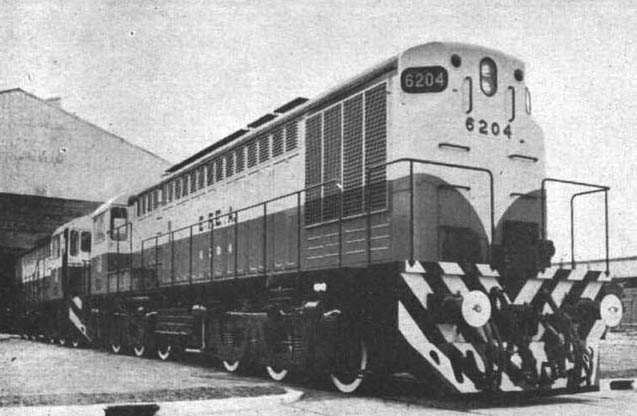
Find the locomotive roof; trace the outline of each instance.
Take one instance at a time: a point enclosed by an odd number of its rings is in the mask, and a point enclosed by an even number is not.
[[[406,49],[397,55],[383,61],[363,72],[345,81],[312,99],[298,97],[273,111],[280,114],[274,118],[272,114],[267,114],[251,123],[246,128],[238,130],[167,169],[163,179],[159,182],[138,192],[131,196],[129,204],[140,194],[156,188],[173,179],[184,171],[202,162],[210,159],[210,155],[234,142],[241,141],[246,141],[278,125],[292,120],[299,115],[321,106],[339,96],[345,94],[359,86],[374,79],[383,74],[397,69],[399,60],[402,55],[414,49],[428,47],[445,47],[451,49],[462,49],[481,50],[486,53],[507,59],[517,59],[496,50],[470,44],[451,42],[430,42]]]
[[[398,56],[395,56],[348,80],[311,100],[301,97],[294,99],[273,111],[280,114],[274,118],[274,114],[267,114],[260,118],[249,124],[247,129],[241,129],[225,137],[192,156],[170,167],[166,172],[171,175],[178,172],[196,162],[198,162],[214,151],[240,139],[247,140],[262,133],[276,125],[284,123],[291,120],[299,115],[325,103],[330,100],[335,96],[339,95],[382,74],[390,71],[396,68]],[[146,189],[153,189],[156,185]],[[250,129],[251,125],[255,128]]]

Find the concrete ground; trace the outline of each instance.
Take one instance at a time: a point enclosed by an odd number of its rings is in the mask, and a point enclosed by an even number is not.
[[[141,359],[131,356],[110,354],[103,351],[87,349],[75,349],[3,336],[0,340],[0,406],[79,404],[165,400],[189,400],[281,394],[286,391],[279,385],[257,377],[248,378],[232,376],[215,368],[203,357],[194,357],[178,362],[164,362],[154,359]]]
[[[59,406],[55,405],[127,402],[152,402],[161,405],[157,415],[311,415],[391,415],[400,414],[457,415],[461,414],[534,416],[543,415],[631,415],[637,413],[637,395],[632,391],[605,391],[586,394],[528,398],[503,398],[496,402],[483,399],[441,400],[420,394],[419,386],[404,382],[390,382],[382,389],[369,396],[343,396],[329,389],[327,384],[304,381],[284,385],[273,383],[258,374],[234,376],[219,370],[205,357],[192,355],[178,362],[163,362],[153,359],[140,359],[129,356],[116,356],[102,351],[66,348],[0,335],[0,416],[73,415],[103,415],[106,405],[81,406]],[[637,377],[637,335],[630,333],[611,335],[603,345],[600,371],[603,377]]]

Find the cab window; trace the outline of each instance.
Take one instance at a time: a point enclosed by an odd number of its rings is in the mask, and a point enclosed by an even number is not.
[[[90,232],[85,231],[81,233],[80,244],[80,250],[85,253],[86,253],[90,252],[91,248],[91,236]]]
[[[58,234],[53,237],[51,241],[51,256],[52,258],[56,258],[60,256],[60,235]]]
[[[96,244],[99,244],[105,241],[105,217],[106,213],[101,213],[94,218],[95,241]]]
[[[73,230],[70,233],[69,249],[71,257],[72,256],[77,256],[77,255],[79,251],[79,234],[77,231]]]
[[[112,207],[111,210],[111,222],[110,233],[112,241],[126,241],[128,237],[127,236],[127,220],[126,209],[122,207]]]

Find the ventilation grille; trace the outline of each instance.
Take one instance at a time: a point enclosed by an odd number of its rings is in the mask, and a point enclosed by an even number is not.
[[[283,154],[284,150],[283,145],[283,130],[280,128],[274,131],[272,138],[272,158],[277,157]]]
[[[290,151],[296,149],[298,145],[298,128],[296,122],[291,122],[293,123],[289,123],[285,126],[286,142],[286,151]]]
[[[248,168],[250,168],[254,167],[257,163],[257,144],[256,140],[252,140],[247,146],[247,150]]]
[[[267,136],[263,136],[258,139],[259,145],[259,163],[262,163],[268,160],[269,160],[269,137]]]
[[[216,169],[215,176],[216,182],[223,180],[223,158],[222,160],[221,158],[216,160],[215,165]]]
[[[225,156],[226,173],[226,177],[230,177],[233,175],[234,161],[234,153],[230,153]]]
[[[240,147],[236,150],[235,154],[236,154],[235,158],[236,164],[236,172],[239,173],[243,171],[244,169],[245,158],[244,157],[244,147]]]

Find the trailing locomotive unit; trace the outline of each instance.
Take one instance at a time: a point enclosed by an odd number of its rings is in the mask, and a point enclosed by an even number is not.
[[[89,293],[89,254],[91,250],[91,233],[92,219],[89,215],[72,220],[55,230],[51,237],[38,243],[35,247],[22,255],[17,263],[16,272],[18,281],[22,282],[26,314],[18,317],[17,330],[34,338],[41,336],[53,342],[58,341],[62,345],[69,343],[76,348],[86,340],[86,328],[80,320],[82,305],[82,297]]]
[[[296,99],[168,170],[162,182],[130,198],[128,204],[108,203],[94,215],[90,292],[85,295],[82,319],[88,327],[87,339],[104,342],[116,353],[130,348],[139,356],[154,350],[162,360],[182,350],[204,351],[218,357],[229,372],[247,364],[265,366],[270,377],[280,381],[293,371],[327,372],[339,391],[354,392],[372,376],[406,373],[448,393],[526,390],[577,392],[597,388],[598,342],[608,326],[618,325],[622,305],[609,288],[609,273],[550,268],[553,245],[545,239],[543,135],[532,118],[523,62],[496,51],[464,44],[432,43],[411,48],[312,100]]]

